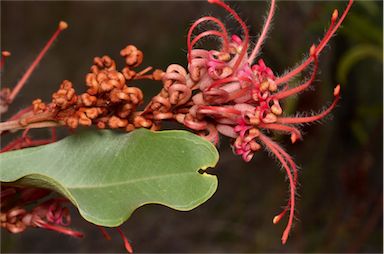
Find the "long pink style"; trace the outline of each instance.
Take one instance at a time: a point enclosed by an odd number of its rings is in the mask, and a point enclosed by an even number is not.
[[[244,35],[244,38],[241,51],[238,58],[235,63],[233,67],[233,72],[236,72],[237,69],[244,58],[247,52],[247,50],[249,42],[249,34],[247,26],[245,23],[233,9],[223,2],[219,0],[208,0],[209,4],[210,3],[216,4],[222,7],[230,13],[242,27]]]
[[[261,34],[250,56],[249,55],[248,63],[251,64],[252,64],[257,56],[262,45],[265,39],[269,29],[274,15],[275,9],[275,0],[271,0],[271,3],[267,19],[266,20]]]
[[[189,29],[187,37],[188,58],[188,63],[191,63],[191,53],[193,46],[197,41],[196,39],[195,43],[193,43],[191,41],[192,34],[194,29],[198,27],[201,23],[210,21],[218,25],[221,30],[221,32],[218,36],[222,38],[224,42],[224,49],[227,50],[229,45],[228,40],[228,34],[226,29],[224,25],[221,21],[216,18],[208,16],[200,18],[199,19],[195,21]],[[214,35],[216,34],[211,34]]]
[[[20,91],[35,69],[48,50],[59,35],[60,33],[68,27],[67,23],[63,21],[62,20],[59,24],[57,29],[41,51],[33,62],[16,85],[12,91],[9,97],[9,103],[11,103]]]
[[[353,3],[353,0],[349,0],[349,2],[347,6],[342,15],[336,24],[335,23],[337,19],[338,15],[338,11],[336,9],[333,13],[331,17],[331,23],[329,28],[324,37],[321,41],[318,46],[315,50],[316,55],[319,55],[325,46],[329,41],[343,22]],[[294,69],[283,76],[278,78],[275,82],[276,84],[277,85],[285,83],[289,81],[294,77],[300,73],[311,64],[314,60],[313,56],[309,56],[304,62]]]
[[[265,144],[266,148],[272,152],[281,163],[283,166],[289,179],[290,187],[289,212],[290,210],[289,219],[287,225],[283,233],[282,239],[282,243],[285,244],[287,240],[292,227],[294,217],[295,201],[295,194],[296,184],[292,175],[290,167],[288,165],[286,160],[278,149],[277,150],[278,145],[274,143],[271,139],[266,136],[262,134],[260,134],[260,140]],[[274,217],[274,223],[275,223],[279,222]],[[284,215],[286,210],[284,210],[282,214],[283,215]]]

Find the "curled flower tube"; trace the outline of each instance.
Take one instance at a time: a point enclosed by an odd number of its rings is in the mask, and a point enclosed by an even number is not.
[[[309,51],[309,56],[299,65],[282,76],[276,75],[263,59],[257,57],[271,25],[277,4],[272,0],[264,26],[254,48],[250,49],[250,42],[248,29],[245,23],[230,6],[219,0],[209,0],[209,2],[219,6],[226,10],[240,25],[243,34],[243,38],[235,34],[231,36],[222,22],[211,16],[204,17],[196,21],[191,27],[188,33],[187,43],[188,47],[188,73],[183,74],[183,82],[191,84],[193,88],[197,88],[190,102],[185,103],[186,108],[190,107],[188,114],[178,114],[177,109],[175,119],[187,127],[200,133],[203,131],[208,140],[217,143],[216,133],[231,138],[234,152],[239,155],[247,162],[251,160],[256,152],[263,146],[280,162],[289,180],[289,202],[282,212],[274,217],[273,222],[278,223],[288,212],[289,216],[282,238],[282,244],[286,243],[294,221],[296,186],[298,182],[298,169],[291,156],[276,142],[268,134],[277,132],[289,135],[292,143],[303,139],[299,125],[318,121],[328,115],[336,105],[340,97],[340,84],[334,88],[334,100],[328,108],[318,114],[304,117],[298,116],[286,116],[281,101],[307,90],[315,80],[319,67],[319,55],[344,20],[354,1],[350,0],[340,18],[336,9],[332,14],[330,25],[324,36],[317,45],[312,45]],[[209,35],[217,36],[222,39],[223,44],[215,50],[208,50],[196,48],[196,43],[202,38]],[[203,22],[210,22],[216,24],[219,29],[203,31],[192,40],[192,31]],[[289,87],[287,83],[311,67],[309,77],[294,87]]]

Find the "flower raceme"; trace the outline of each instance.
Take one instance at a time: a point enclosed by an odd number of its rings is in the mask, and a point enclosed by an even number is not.
[[[231,138],[234,152],[248,162],[262,146],[276,157],[283,167],[289,180],[290,190],[290,195],[288,203],[285,209],[273,219],[273,223],[278,223],[289,210],[289,217],[288,222],[282,237],[283,245],[287,240],[293,223],[295,204],[295,197],[298,174],[296,165],[290,155],[277,143],[270,138],[268,134],[272,132],[279,132],[289,134],[292,144],[303,138],[297,125],[319,121],[330,113],[337,103],[340,95],[340,85],[336,86],[333,93],[334,98],[332,103],[327,109],[316,115],[301,117],[284,116],[284,111],[280,101],[297,94],[307,89],[315,79],[318,68],[318,57],[330,39],[341,25],[352,5],[351,0],[340,18],[336,9],[332,14],[330,26],[318,45],[313,45],[309,50],[309,57],[300,65],[283,76],[276,76],[270,67],[266,65],[263,59],[257,57],[271,24],[275,9],[275,0],[271,1],[269,12],[260,36],[252,50],[249,38],[249,33],[245,23],[231,7],[219,0],[209,0],[210,3],[215,4],[223,8],[232,15],[242,28],[243,36],[229,34],[224,24],[219,19],[209,16],[203,17],[195,21],[188,31],[187,41],[188,53],[188,72],[180,66],[171,65],[162,80],[169,83],[168,87],[179,87],[183,85],[196,92],[192,95],[191,91],[183,92],[183,97],[191,97],[192,105],[186,112],[173,112],[176,120],[193,130],[206,132],[203,135],[216,144],[220,134]],[[196,44],[203,38],[208,36],[220,38],[221,44],[217,50],[208,50],[195,48]],[[301,84],[290,89],[286,84],[311,66],[312,70],[309,78]],[[193,36],[193,31],[203,23],[212,23],[217,29],[207,30]]]
[[[53,130],[51,140],[31,140],[26,133],[33,128],[66,126],[73,130],[79,126],[95,126],[102,129],[106,128],[121,129],[129,132],[137,128],[160,129],[162,121],[176,121],[203,136],[215,144],[219,142],[219,134],[231,138],[234,153],[241,156],[248,163],[256,152],[264,148],[275,156],[285,170],[289,183],[289,200],[283,211],[273,218],[273,224],[277,223],[288,213],[288,221],[282,236],[282,244],[286,243],[292,227],[294,217],[296,188],[298,181],[298,172],[296,164],[288,153],[270,137],[273,132],[288,134],[292,143],[303,138],[298,127],[302,124],[315,122],[327,116],[338,102],[340,95],[340,84],[334,88],[333,101],[329,107],[318,114],[309,116],[286,116],[281,102],[285,99],[306,90],[315,80],[318,69],[318,56],[341,25],[352,5],[352,0],[348,4],[340,17],[337,9],[332,13],[329,27],[319,43],[310,47],[308,57],[299,65],[280,77],[258,56],[272,22],[276,7],[275,0],[271,0],[269,12],[259,37],[252,49],[247,25],[231,7],[219,0],[207,0],[226,10],[242,28],[242,35],[231,35],[222,21],[212,16],[207,16],[197,19],[190,28],[187,35],[188,68],[175,64],[169,65],[165,72],[147,67],[140,71],[134,71],[143,61],[143,53],[133,45],[129,45],[120,52],[126,63],[125,67],[119,71],[114,60],[108,56],[96,57],[90,71],[85,78],[87,89],[85,93],[77,94],[69,80],[63,81],[59,90],[52,95],[52,101],[47,104],[36,98],[31,107],[22,110],[5,122],[0,124],[0,133],[3,134],[10,130],[26,129],[22,137],[3,148],[1,152],[53,142],[56,138]],[[58,207],[57,201],[52,201],[51,206],[44,205],[30,214],[18,207],[1,217],[10,219],[2,221],[2,227],[7,227],[10,220],[9,229],[20,233],[27,226],[37,226],[76,236],[82,236],[78,232],[67,229],[60,219],[64,217],[67,222],[70,218],[67,210],[61,210],[61,216],[54,217],[51,212]],[[12,91],[3,87],[0,92],[0,113],[4,113],[59,33],[67,27],[67,23],[61,22],[56,32]],[[134,87],[129,84],[142,79],[150,79],[163,82],[163,89],[141,110],[139,106],[144,102],[144,95],[138,87]],[[218,37],[221,43],[213,51],[195,47],[204,37]],[[307,69],[310,73],[309,77],[300,84],[289,88],[288,83]],[[196,29],[207,23],[216,27],[195,34]],[[128,241],[118,229],[123,238],[127,251],[133,252]],[[5,58],[11,54],[3,50],[0,69],[3,67]],[[7,190],[1,191],[2,195],[7,194]],[[103,234],[107,236],[105,230],[101,228]],[[23,218],[36,218],[29,220]]]

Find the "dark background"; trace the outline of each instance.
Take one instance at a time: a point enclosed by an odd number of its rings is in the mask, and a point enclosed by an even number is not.
[[[304,127],[304,141],[291,145],[288,137],[276,137],[301,166],[297,219],[287,244],[282,246],[280,240],[286,221],[274,226],[271,220],[288,198],[287,184],[277,162],[262,151],[248,164],[232,153],[227,140],[222,140],[219,150],[221,155],[219,165],[211,172],[219,176],[219,190],[209,201],[191,212],[179,212],[157,205],[150,205],[140,208],[122,227],[137,252],[383,252],[382,209],[383,170],[383,113],[382,2],[360,1],[355,3],[343,26],[320,57],[321,71],[312,90],[286,102],[284,106],[286,112],[319,110],[332,100],[332,89],[337,83],[342,82],[342,99],[333,113],[333,119],[314,125]],[[72,2],[13,2],[1,1],[1,48],[12,52],[1,78],[2,87],[12,87],[17,81],[54,31],[59,20],[66,20],[70,27],[62,34],[14,102],[7,116],[28,105],[37,97],[48,101],[63,79],[70,79],[82,92],[85,77],[94,56],[111,55],[120,65],[124,62],[119,56],[119,51],[128,44],[134,44],[145,53],[144,65],[165,69],[171,62],[186,66],[186,36],[189,26],[196,18],[209,14],[221,17],[236,34],[240,31],[236,22],[220,9],[205,2],[98,2],[94,1]],[[348,2],[325,2],[305,1],[295,2],[279,1],[272,31],[264,46],[262,58],[278,75],[301,61],[311,45],[319,41],[329,23],[330,15],[335,7],[341,13]],[[106,241],[96,227],[83,221],[74,209],[73,214],[73,227],[86,233],[86,239],[80,240],[38,229],[30,229],[16,236],[2,230],[2,252],[124,252],[123,245],[115,230],[110,230],[113,240]],[[247,23],[254,38],[259,34],[268,6],[264,1],[230,3]],[[159,83],[137,81],[135,85],[142,87],[148,99],[160,89]],[[47,134],[38,130],[35,135]]]

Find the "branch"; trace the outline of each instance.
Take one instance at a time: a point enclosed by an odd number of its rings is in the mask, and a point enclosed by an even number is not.
[[[46,112],[38,114],[34,114],[33,112],[29,112],[20,118],[16,120],[13,120],[0,123],[0,133],[4,132],[5,131],[9,131],[14,132],[18,130],[25,129],[53,127],[61,126],[65,124],[64,122],[59,120],[55,120],[54,117],[55,114],[52,112]]]

